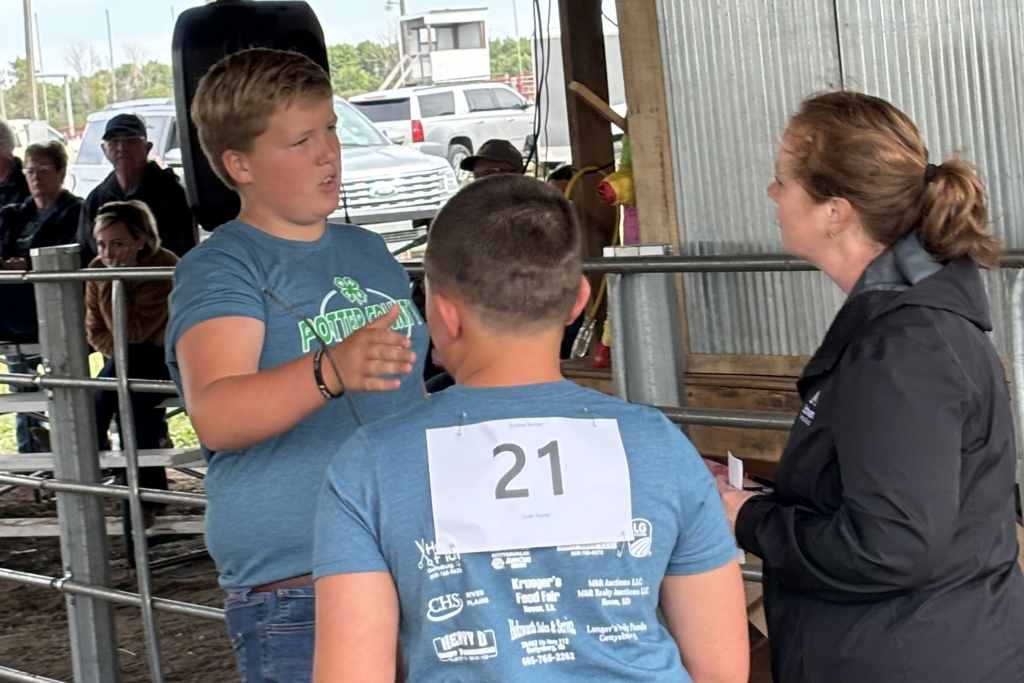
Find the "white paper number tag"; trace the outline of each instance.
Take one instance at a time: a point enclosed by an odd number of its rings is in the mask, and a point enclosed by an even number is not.
[[[469,425],[427,430],[426,435],[436,548],[447,553],[490,552],[526,548],[633,541],[631,494],[628,466],[616,419],[548,418],[498,420]]]

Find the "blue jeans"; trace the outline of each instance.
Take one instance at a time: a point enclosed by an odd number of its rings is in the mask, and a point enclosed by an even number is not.
[[[226,599],[225,606],[228,631],[236,656],[241,683],[310,683],[312,679],[315,615],[315,595],[313,586],[302,586],[268,592],[231,596]]]
[[[15,416],[17,449],[19,453],[32,453],[41,452],[45,450],[37,444],[31,435],[30,429],[42,426],[42,422],[37,418],[18,412]],[[35,373],[36,368],[40,361],[40,356],[20,355],[7,355],[6,360],[9,373],[18,374]],[[37,387],[23,386],[13,386],[9,387],[12,393],[27,393],[40,391]]]

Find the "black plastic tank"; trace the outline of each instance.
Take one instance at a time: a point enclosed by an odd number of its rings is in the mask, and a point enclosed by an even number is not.
[[[236,194],[219,180],[212,170],[201,150],[196,130],[189,114],[198,82],[211,66],[224,56],[252,47],[261,47],[299,52],[311,58],[329,73],[327,53],[322,29],[315,14],[306,2],[290,1],[223,0],[182,12],[176,22],[172,44],[172,63],[176,111],[188,197],[195,215],[203,229],[211,230],[238,215],[239,200]]]

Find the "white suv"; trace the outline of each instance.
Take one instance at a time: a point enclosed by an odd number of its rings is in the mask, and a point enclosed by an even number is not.
[[[462,159],[473,154],[488,139],[506,139],[525,153],[533,134],[534,106],[506,84],[485,82],[459,85],[418,87],[379,91],[351,97],[349,101],[372,121],[395,143],[411,146],[423,152],[446,158],[462,179],[463,172],[458,168]]]

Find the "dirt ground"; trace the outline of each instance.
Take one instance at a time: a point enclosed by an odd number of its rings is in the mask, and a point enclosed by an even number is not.
[[[72,681],[72,675],[64,594],[53,590],[31,587],[0,580],[0,665],[64,681]],[[234,656],[223,623],[157,611],[156,617],[166,682],[171,683],[225,683],[237,680]],[[208,556],[153,571],[153,592],[155,596],[219,607],[224,596],[216,581],[217,574],[212,561]],[[140,609],[132,606],[115,606],[115,610],[122,683],[141,683],[150,681]],[[62,574],[58,538],[20,539],[0,539],[0,567],[55,577]],[[54,495],[46,492],[38,504],[32,491],[17,490],[0,497],[0,518],[56,516]],[[111,585],[122,590],[138,592],[135,574],[126,563],[123,538],[111,536]],[[151,558],[157,560],[204,549],[201,536],[174,536],[151,539]],[[196,480],[173,474],[171,489],[198,491]],[[201,514],[202,510],[170,506],[163,515]],[[119,513],[120,501],[109,501],[107,515]]]

